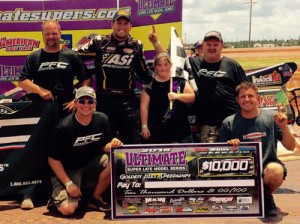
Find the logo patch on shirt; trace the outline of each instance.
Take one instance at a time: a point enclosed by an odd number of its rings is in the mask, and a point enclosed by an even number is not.
[[[63,70],[67,68],[69,64],[65,62],[44,62],[43,64],[42,62],[39,68],[39,71],[52,70],[61,69]]]
[[[253,132],[255,133],[250,133],[246,135],[243,136],[243,139],[257,139],[263,137],[267,136],[266,135],[266,133],[264,132]]]
[[[106,50],[110,53],[114,53],[116,49],[116,47],[107,47]]]
[[[133,49],[128,48],[125,48],[124,47],[123,52],[128,54],[133,52]]]
[[[100,141],[102,134],[103,133],[100,133],[91,135],[79,137],[78,136],[73,146],[80,146],[90,144],[90,143]]]

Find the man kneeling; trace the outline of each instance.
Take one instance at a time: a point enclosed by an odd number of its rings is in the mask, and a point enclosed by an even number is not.
[[[89,207],[101,211],[110,211],[111,205],[103,200],[102,195],[110,184],[110,163],[107,154],[112,147],[122,146],[122,142],[116,138],[112,138],[108,119],[105,114],[95,111],[96,105],[96,95],[93,88],[84,86],[78,89],[75,96],[75,112],[65,118],[58,124],[53,133],[52,139],[49,150],[48,159],[50,165],[55,175],[51,176],[52,188],[52,200],[59,212],[66,216],[70,216],[75,212],[82,195],[82,188],[86,179],[94,179],[96,186],[92,195],[87,201]]]

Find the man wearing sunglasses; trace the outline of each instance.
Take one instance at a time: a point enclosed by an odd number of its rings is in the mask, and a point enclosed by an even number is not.
[[[74,103],[76,112],[63,119],[56,127],[52,136],[52,140],[50,144],[48,160],[54,174],[51,178],[53,188],[52,195],[52,203],[48,202],[48,209],[54,204],[57,208],[59,212],[65,216],[70,216],[75,212],[79,202],[83,195],[83,190],[87,184],[95,187],[92,195],[87,198],[88,207],[94,209],[105,212],[110,210],[110,204],[104,200],[102,196],[110,184],[110,163],[107,155],[112,147],[122,146],[122,142],[116,138],[112,138],[109,122],[107,116],[103,113],[95,111],[96,107],[96,95],[93,88],[85,86],[78,89],[76,93]]]

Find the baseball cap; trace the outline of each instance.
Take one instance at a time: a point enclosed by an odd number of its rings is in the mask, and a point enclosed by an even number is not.
[[[131,21],[131,16],[129,12],[124,10],[120,10],[118,11],[117,11],[113,18],[113,21],[118,20],[120,18],[124,18],[128,20],[130,23]]]
[[[211,31],[210,31],[206,33],[203,39],[203,41],[204,41],[211,38],[215,38],[222,42],[223,42],[223,39],[221,33],[218,31],[213,31],[215,30]]]
[[[82,86],[84,87],[81,87],[77,90],[75,95],[75,99],[78,99],[85,96],[90,97],[93,99],[96,99],[96,95],[94,89],[90,87],[86,86]]]
[[[203,41],[199,40],[194,44],[194,48],[196,48],[200,46],[202,46],[202,42]]]

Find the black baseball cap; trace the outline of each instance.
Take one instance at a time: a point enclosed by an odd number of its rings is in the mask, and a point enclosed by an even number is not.
[[[203,41],[199,40],[194,44],[194,48],[196,48],[200,46],[202,46],[202,42]]]
[[[223,42],[223,39],[221,33],[218,31],[213,31],[215,30],[211,31],[210,31],[206,33],[203,39],[203,41],[205,41],[211,38],[215,38],[222,42]]]
[[[129,12],[124,10],[118,10],[114,16],[113,19],[113,21],[118,20],[119,18],[123,18],[127,19],[131,24],[131,16]]]

